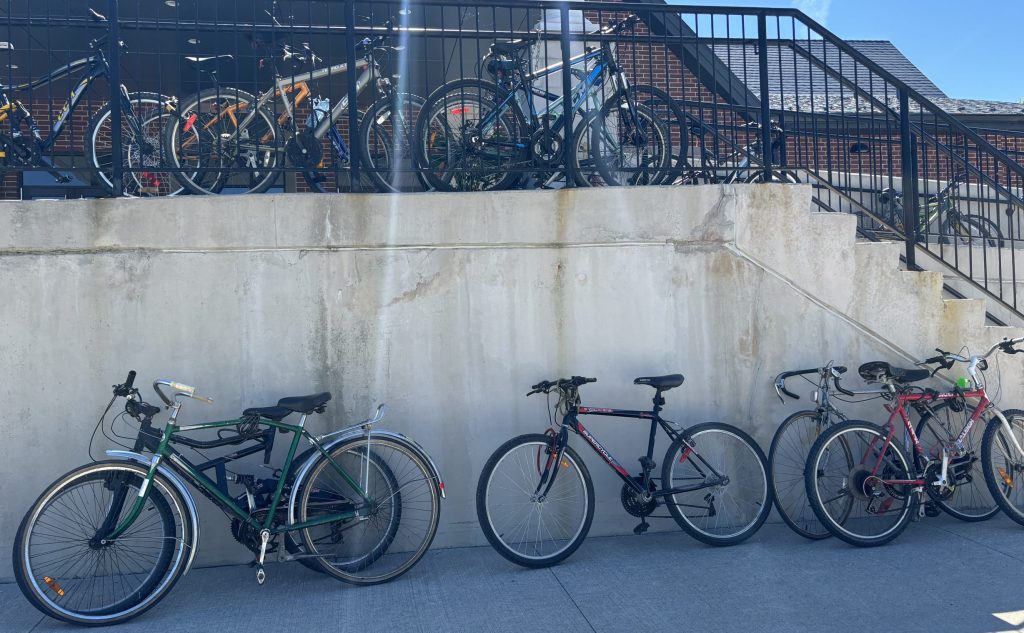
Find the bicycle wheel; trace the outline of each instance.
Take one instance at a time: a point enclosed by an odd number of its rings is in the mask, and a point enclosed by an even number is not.
[[[884,544],[899,535],[909,522],[914,493],[908,485],[887,482],[912,479],[909,462],[895,443],[886,441],[887,432],[881,427],[864,421],[851,421],[832,426],[816,440],[809,454],[805,474],[808,499],[818,519],[833,535],[851,544],[864,547]],[[834,456],[843,452],[837,449],[840,442],[845,442],[849,454],[854,456],[853,467]]]
[[[168,592],[183,572],[190,557],[191,537],[194,529],[181,496],[161,474],[153,479],[143,511],[125,533],[109,543],[96,540],[98,532],[110,512],[115,512],[116,525],[126,516],[148,471],[146,467],[132,462],[102,461],[78,468],[60,478],[41,495],[26,514],[16,534],[13,553],[15,577],[21,590],[31,604],[48,616],[71,623],[89,625],[107,625],[123,622],[140,614],[154,605]]]
[[[161,148],[163,125],[172,118],[163,107],[168,98],[155,93],[141,92],[129,96],[129,107],[122,108],[121,133],[123,178],[121,191],[115,191],[113,184],[113,154],[111,108],[109,103],[100,108],[89,122],[85,138],[86,158],[94,171],[101,186],[109,193],[116,196],[163,196],[176,195],[183,190],[177,180],[163,167]],[[136,126],[140,134],[135,133]]]
[[[511,439],[498,448],[487,461],[481,473],[477,488],[476,505],[479,523],[488,541],[497,552],[510,561],[524,567],[535,568],[551,566],[567,558],[581,545],[589,530],[594,515],[594,493],[592,481],[586,466],[574,449],[566,445],[558,464],[549,463],[553,437],[543,434],[527,434]],[[546,471],[556,477],[551,488],[542,499],[535,494]]]
[[[653,113],[658,121],[662,122],[667,132],[666,139],[669,164],[662,177],[655,184],[670,184],[682,177],[687,167],[687,116],[679,105],[679,101],[673,98],[666,92],[652,85],[632,85],[629,89],[631,95],[637,102]]]
[[[346,474],[339,472],[328,459],[321,456],[301,484],[298,499],[298,519],[300,523],[332,514],[355,513],[354,517],[301,529],[303,544],[315,557],[325,572],[347,582],[362,585],[378,584],[396,578],[413,567],[427,551],[436,533],[440,514],[439,492],[429,466],[413,451],[404,444],[384,437],[362,436],[345,442],[330,451],[330,457]],[[361,488],[370,502],[365,502],[355,486]]]
[[[481,191],[510,189],[520,179],[522,169],[528,165],[527,151],[530,146],[529,131],[513,97],[501,100],[498,87],[493,83],[472,79],[460,79],[443,85],[432,93],[424,103],[416,125],[416,148],[418,164],[427,182],[436,189],[443,191]]]
[[[383,192],[423,191],[430,188],[422,172],[418,170],[413,148],[416,121],[426,100],[414,94],[401,93],[377,100],[361,117],[359,140],[367,175],[377,190]]]
[[[203,91],[180,102],[178,115],[165,125],[163,148],[167,165],[174,169],[174,175],[185,189],[196,195],[220,193],[226,189],[236,193],[258,193],[268,190],[276,181],[283,148],[273,114],[261,107],[250,123],[239,128],[256,104],[256,98],[243,91],[230,88],[216,88]]]
[[[993,418],[986,428],[982,445],[982,461],[986,483],[992,496],[1004,513],[1017,523],[1024,525],[1024,493],[1021,489],[1024,478],[1024,452],[1018,449],[1024,446],[1024,410],[1007,410],[1003,412],[1009,424],[1005,427],[998,418]]]
[[[998,514],[999,508],[984,482],[984,469],[980,459],[983,434],[980,424],[975,424],[971,432],[963,441],[965,456],[951,460],[946,479],[952,483],[941,493],[930,485],[926,485],[929,496],[947,513],[961,520],[970,522],[986,520]],[[949,400],[930,407],[931,412],[923,414],[916,431],[926,458],[937,463],[929,469],[929,473],[938,474],[941,463],[943,445],[953,445],[967,423],[973,408],[963,406],[959,412],[949,406]]]
[[[787,170],[772,170],[770,182],[774,183],[795,184],[800,184],[799,177],[791,171]],[[749,176],[743,181],[746,183],[760,183],[765,182],[763,170],[759,170]]]
[[[624,94],[610,99],[598,110],[590,114],[580,127],[590,132],[590,156],[602,178],[604,184],[611,186],[658,184],[670,170],[671,153],[667,130],[650,109],[636,102],[632,109]],[[580,185],[589,186],[596,184],[592,181],[582,181]]]
[[[954,238],[957,244],[961,245],[990,246],[994,247],[997,243],[997,237],[991,234],[987,225],[975,216],[950,213],[946,225],[946,234]]]
[[[741,430],[723,423],[704,423],[690,428],[672,443],[665,456],[662,473],[663,489],[680,490],[664,497],[670,513],[682,529],[698,540],[713,545],[731,545],[747,539],[757,531],[767,518],[772,506],[766,457],[754,440]]]
[[[817,411],[809,410],[795,413],[786,418],[774,434],[768,458],[770,468],[772,491],[775,506],[784,522],[797,534],[812,540],[826,538],[832,535],[816,517],[807,498],[804,474],[807,457],[814,442],[825,428]],[[852,456],[841,442],[842,455],[852,468]]]

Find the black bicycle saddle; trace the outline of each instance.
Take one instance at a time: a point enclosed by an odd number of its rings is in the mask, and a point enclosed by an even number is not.
[[[872,361],[861,365],[858,370],[861,377],[868,382],[882,382],[889,380],[903,384],[921,381],[930,378],[931,372],[927,369],[910,369],[894,367],[884,361]]]

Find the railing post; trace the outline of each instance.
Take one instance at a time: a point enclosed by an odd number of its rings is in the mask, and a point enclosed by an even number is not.
[[[124,188],[122,130],[121,124],[122,118],[122,92],[120,76],[119,10],[118,0],[108,0],[107,16],[108,22],[108,53],[110,97],[111,127],[111,152],[112,168],[111,183],[116,196],[123,196]]]
[[[758,33],[758,53],[761,121],[761,143],[763,167],[763,182],[771,182],[772,164],[772,146],[768,81],[767,24],[766,14],[762,12],[757,15]]]
[[[916,265],[915,258],[915,252],[918,230],[918,213],[917,176],[916,145],[910,130],[909,96],[905,87],[899,87],[901,167],[903,199],[905,246],[905,255],[907,267],[912,270]]]
[[[570,12],[568,7],[564,2],[560,8],[560,34],[562,69],[563,118],[563,156],[566,187],[571,187],[575,186],[569,167],[573,158],[572,151],[572,144],[575,112],[572,107],[572,76],[570,63],[571,55],[570,24]]]
[[[348,94],[348,130],[350,139],[355,139],[359,119],[356,63],[356,42],[355,29],[356,21],[355,0],[345,0],[345,15],[346,27],[345,42],[349,66],[349,70],[346,74]],[[349,145],[350,155],[350,191],[357,193],[360,189],[360,166],[361,150],[358,143],[352,141]]]

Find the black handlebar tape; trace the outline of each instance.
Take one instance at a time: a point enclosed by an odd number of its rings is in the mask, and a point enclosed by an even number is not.
[[[857,395],[850,391],[845,389],[841,386],[840,381],[838,377],[834,377],[833,382],[837,390],[841,393],[848,396],[854,396]]]
[[[776,383],[776,387],[784,394],[792,399],[799,400],[800,398],[799,396],[791,392],[784,387],[782,383]]]
[[[130,370],[124,385],[126,389],[131,390],[133,386],[134,381],[136,377],[136,371]]]

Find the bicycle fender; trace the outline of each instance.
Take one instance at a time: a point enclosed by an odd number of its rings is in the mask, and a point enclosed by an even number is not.
[[[389,431],[371,431],[371,437],[386,437],[399,443],[408,448],[424,461],[430,469],[442,499],[446,498],[443,480],[436,465],[430,456],[412,439],[402,434]],[[336,438],[322,447],[325,451],[329,451],[344,442],[367,434],[361,429],[357,428]],[[298,491],[312,467],[319,459],[308,459],[296,476],[292,485],[292,491]],[[288,524],[295,524],[295,504],[298,494],[292,494],[289,500],[288,513]]]
[[[193,531],[188,559],[182,575],[186,575],[190,571],[198,546],[200,524],[194,500],[186,485],[174,471],[161,464],[157,468],[157,472],[167,478],[184,500],[193,524]],[[147,466],[151,465],[151,458],[136,452],[121,450],[108,450],[104,452],[110,457],[134,461]]]

